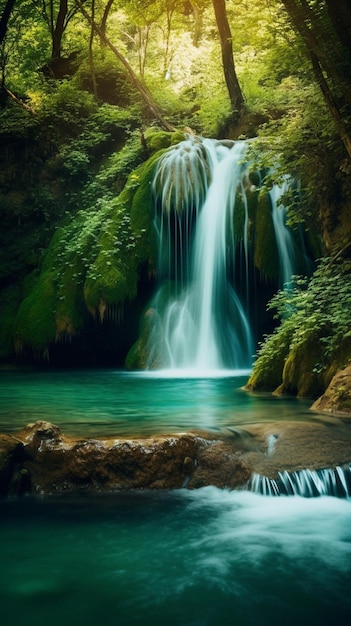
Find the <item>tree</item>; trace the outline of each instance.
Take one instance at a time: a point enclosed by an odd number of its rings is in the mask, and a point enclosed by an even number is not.
[[[16,0],[7,0],[2,13],[0,20],[0,46],[1,46],[5,38],[7,30],[8,22],[10,17]]]
[[[51,37],[52,45],[51,56],[51,60],[60,59],[62,54],[62,45],[63,37],[69,23],[77,10],[76,5],[69,6],[68,0],[59,0],[58,7],[56,0],[43,0],[42,4],[44,17],[48,25]]]
[[[155,103],[151,94],[145,85],[141,82],[126,58],[121,53],[112,43],[109,38],[105,35],[100,27],[89,14],[83,6],[81,0],[75,0],[77,6],[83,15],[87,20],[95,32],[100,38],[103,43],[110,48],[110,49],[116,57],[125,68],[134,86],[141,96],[144,103],[152,114],[160,123],[163,127],[170,131],[175,131],[175,128],[164,119],[158,105]]]
[[[294,27],[303,40],[311,63],[315,78],[320,87],[324,98],[349,157],[351,158],[351,132],[346,119],[351,113],[350,60],[350,43],[344,44],[351,31],[351,12],[348,0],[334,0],[333,7],[331,2],[326,0],[316,5],[308,0],[282,0]]]
[[[236,73],[233,56],[232,35],[228,20],[226,9],[225,0],[212,0],[220,39],[222,56],[222,60],[225,79],[233,112],[237,112],[239,118],[245,107],[245,102]]]
[[[12,92],[7,89],[5,84],[6,76],[6,68],[8,59],[8,55],[5,49],[5,43],[8,26],[15,4],[15,0],[7,0],[4,7],[0,20],[0,96],[0,106],[6,105],[8,95],[22,107],[31,113],[33,113],[32,108],[16,97]]]

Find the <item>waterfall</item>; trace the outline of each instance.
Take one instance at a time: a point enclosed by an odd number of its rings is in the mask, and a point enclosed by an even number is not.
[[[295,243],[286,222],[286,210],[280,200],[290,184],[290,178],[285,179],[282,185],[274,185],[268,196],[259,192],[265,181],[260,172],[251,172],[247,157],[248,141],[215,140],[190,136],[185,140],[169,148],[158,160],[152,185],[155,216],[154,222],[158,243],[157,290],[145,313],[139,343],[136,349],[136,365],[148,369],[186,370],[197,375],[201,372],[208,376],[215,372],[250,369],[257,338],[251,326],[258,328],[264,305],[265,276],[277,281],[277,288],[290,282],[295,269]]]
[[[296,471],[290,473],[286,471],[278,473],[278,479],[271,479],[258,474],[253,474],[249,487],[250,491],[270,496],[283,496],[298,495],[304,497],[313,497],[325,495],[344,498],[351,498],[351,466],[344,468],[339,466],[335,468],[327,469],[311,470],[307,469]]]
[[[154,180],[155,197],[161,209],[157,212],[156,226],[159,238],[159,275],[163,282],[151,306],[157,321],[158,344],[162,346],[164,367],[209,372],[214,370],[250,368],[253,351],[253,340],[247,314],[229,275],[229,268],[233,271],[234,255],[233,244],[235,240],[233,213],[237,193],[243,197],[243,173],[245,168],[242,162],[247,146],[244,141],[226,142],[193,139],[180,143],[178,149],[169,150],[160,161]],[[149,354],[155,350],[155,332],[151,332]],[[245,244],[246,259],[248,254]]]
[[[280,277],[281,286],[289,284],[294,273],[295,263],[295,253],[294,244],[291,231],[286,227],[286,208],[281,202],[282,197],[289,187],[289,180],[286,178],[281,185],[274,184],[269,193],[272,206],[272,217],[279,257]]]

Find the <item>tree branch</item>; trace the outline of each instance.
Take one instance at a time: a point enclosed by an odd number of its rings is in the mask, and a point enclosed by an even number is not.
[[[139,79],[127,60],[111,42],[103,31],[84,8],[80,0],[75,0],[77,6],[94,30],[98,35],[103,43],[110,48],[113,53],[125,68],[132,81],[133,85],[140,94],[144,103],[152,114],[167,131],[175,131],[176,129],[164,119],[158,106],[154,101],[151,94],[147,88]]]

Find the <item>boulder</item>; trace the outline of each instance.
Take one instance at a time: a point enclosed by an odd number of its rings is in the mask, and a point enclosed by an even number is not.
[[[46,422],[36,422],[25,427],[17,436],[23,443],[25,454],[23,468],[31,477],[31,491],[42,493],[81,489],[96,490],[131,489],[175,489],[210,484],[234,487],[238,486],[249,480],[252,471],[237,459],[238,452],[234,450],[231,442],[223,442],[210,439],[208,434],[184,433],[172,435],[162,435],[140,439],[78,439],[63,435],[58,427]]]

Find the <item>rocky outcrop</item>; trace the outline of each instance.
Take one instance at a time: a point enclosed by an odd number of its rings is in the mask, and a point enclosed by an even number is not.
[[[332,414],[335,415],[342,415],[351,416],[351,366],[348,366],[335,374],[324,394],[316,400],[312,406],[312,410],[315,410],[319,412]]]
[[[58,427],[46,422],[37,422],[27,426],[14,437],[2,435],[6,444],[9,458],[13,458],[18,445],[22,446],[23,454],[7,471],[7,488],[3,487],[3,495],[22,493],[24,488],[18,489],[16,477],[22,475],[27,477],[27,492],[48,493],[82,489],[95,490],[139,489],[173,489],[210,484],[235,488],[247,482],[251,475],[251,471],[239,457],[238,451],[234,450],[232,444],[207,437],[200,434],[187,433],[170,436],[160,436],[143,439],[78,439],[64,436]],[[4,472],[9,464],[4,463]]]
[[[167,435],[138,439],[99,438],[95,439],[74,438],[65,436],[58,427],[47,422],[38,422],[28,425],[16,435],[0,435],[0,476],[1,496],[35,493],[47,494],[74,490],[109,491],[121,489],[166,489],[197,488],[208,485],[235,489],[247,486],[254,472],[273,478],[281,471],[291,471],[306,468],[314,469],[351,463],[351,424],[344,424],[341,420],[329,418],[324,422],[273,422],[262,425],[252,425],[244,429],[228,430],[219,436],[204,432]]]

